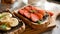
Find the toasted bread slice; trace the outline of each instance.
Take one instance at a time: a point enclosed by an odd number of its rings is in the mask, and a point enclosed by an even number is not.
[[[7,30],[3,31],[5,30],[0,30],[0,33],[3,34],[13,34],[22,33],[25,29],[25,25],[22,21],[18,19],[19,23],[17,26],[11,28],[11,30]],[[8,11],[4,11],[11,14],[13,14]],[[3,11],[0,13],[5,13]],[[16,17],[12,15],[15,19]]]
[[[20,9],[16,10],[13,13],[21,19],[27,24],[30,25],[31,27],[35,29],[43,29],[43,28],[46,28],[50,24],[51,17],[50,16],[43,23],[39,24],[32,22],[30,19],[26,18],[26,17],[18,13],[18,11]],[[24,7],[22,8],[21,9],[23,9]],[[28,5],[29,6],[29,5]],[[26,7],[26,6],[25,7]],[[36,7],[37,8],[37,7]],[[38,8],[39,9],[39,8]]]

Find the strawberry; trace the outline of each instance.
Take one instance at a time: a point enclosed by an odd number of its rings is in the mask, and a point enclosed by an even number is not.
[[[35,14],[31,13],[31,20],[35,22],[39,20],[38,16]]]
[[[32,10],[36,10],[36,8],[32,6],[31,8]]]
[[[43,10],[38,10],[38,14],[39,13],[43,15],[45,14],[45,11]]]
[[[24,11],[25,10],[19,10],[18,12],[23,15]]]
[[[39,14],[37,14],[40,20],[44,19],[43,18],[43,15],[38,13]]]
[[[35,13],[39,18],[41,21],[43,19],[43,15],[39,13],[35,12]]]
[[[51,16],[55,15],[51,12],[49,12],[47,13]]]
[[[28,12],[30,9],[30,7],[25,7],[25,8]]]
[[[30,13],[26,11],[24,12],[24,16],[26,16],[28,18],[30,18]]]

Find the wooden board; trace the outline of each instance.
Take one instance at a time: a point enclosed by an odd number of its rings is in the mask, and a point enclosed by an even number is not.
[[[28,26],[26,26],[26,30],[21,34],[40,34],[47,31],[51,30],[57,25],[50,23],[52,24],[48,25],[48,27],[41,30],[35,30],[31,28]]]

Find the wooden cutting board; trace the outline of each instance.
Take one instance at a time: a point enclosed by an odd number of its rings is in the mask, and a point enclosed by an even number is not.
[[[47,31],[52,30],[56,25],[52,23],[48,25],[48,27],[41,30],[35,30],[31,28],[28,26],[26,26],[26,30],[21,34],[40,34]]]

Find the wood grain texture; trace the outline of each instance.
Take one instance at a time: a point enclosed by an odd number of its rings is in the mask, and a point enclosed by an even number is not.
[[[48,27],[41,30],[35,30],[31,28],[28,26],[26,26],[26,30],[21,34],[41,34],[41,33],[49,31],[53,29],[56,25],[53,25],[49,24],[52,25]]]

